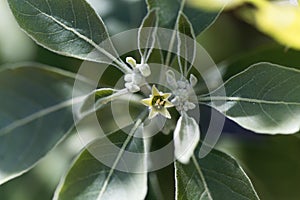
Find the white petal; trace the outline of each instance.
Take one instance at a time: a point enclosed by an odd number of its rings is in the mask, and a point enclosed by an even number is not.
[[[176,126],[173,137],[174,141],[175,151],[175,157],[178,161],[182,163],[187,164],[192,156],[197,145],[200,139],[200,133],[199,126],[195,120],[187,115],[184,111],[182,115],[179,119]]]

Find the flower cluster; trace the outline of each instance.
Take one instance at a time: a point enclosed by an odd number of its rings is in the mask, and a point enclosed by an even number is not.
[[[126,74],[124,78],[125,82],[125,86],[130,92],[134,93],[140,91],[140,84],[141,86],[144,82],[145,84],[145,78],[149,76],[150,76],[151,73],[149,65],[144,63],[140,64],[137,64],[135,59],[131,57],[127,57],[126,60],[126,62],[130,65],[132,69],[132,73]]]
[[[189,81],[182,78],[180,80],[176,80],[175,75],[173,71],[169,70],[168,72],[167,70],[167,82],[170,86],[175,97],[171,101],[174,106],[176,106],[176,108],[179,112],[191,110],[195,108],[196,106],[195,104],[191,102],[190,97],[193,93],[193,88],[197,83],[198,81],[196,77],[192,74],[191,73]]]

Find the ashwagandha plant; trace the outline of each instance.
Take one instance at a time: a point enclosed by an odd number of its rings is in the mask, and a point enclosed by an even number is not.
[[[102,20],[86,0],[7,0],[12,12],[20,26],[36,43],[49,50],[61,55],[75,58],[84,61],[77,74],[51,67],[37,64],[31,64],[0,70],[0,185],[28,171],[75,127],[86,147],[78,156],[58,186],[53,198],[58,200],[65,199],[103,200],[116,199],[162,199],[156,190],[159,186],[149,179],[150,175],[167,165],[175,170],[169,182],[174,186],[174,199],[218,199],[227,200],[249,199],[253,200],[259,198],[249,178],[234,158],[213,148],[221,133],[225,117],[230,119],[242,127],[260,134],[291,134],[299,132],[300,122],[300,69],[264,62],[256,63],[222,81],[222,74],[217,69],[197,42],[196,37],[215,21],[219,14],[216,10],[208,12],[192,6],[197,3],[188,4],[185,0],[147,0],[148,11],[139,28],[110,37]],[[206,131],[201,131],[199,120],[201,112],[198,105],[206,105],[216,110],[224,116],[205,121],[211,125]],[[97,131],[86,137],[80,127],[93,126]],[[163,134],[171,135],[172,141],[163,142],[158,140]],[[105,73],[112,69],[117,69],[118,73]],[[274,39],[281,40],[282,34]],[[255,1],[245,1],[256,5]]]

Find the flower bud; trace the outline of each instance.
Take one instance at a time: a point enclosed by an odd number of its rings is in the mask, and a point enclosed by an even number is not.
[[[147,77],[151,75],[151,71],[149,65],[147,64],[138,64],[137,67],[142,75],[145,77]]]
[[[132,75],[133,74],[127,74],[124,76],[124,80],[127,82],[131,82],[133,78]]]
[[[131,82],[129,83],[125,83],[125,87],[131,92],[134,93],[139,91],[140,89],[140,87],[136,85]]]
[[[136,60],[134,58],[130,57],[126,57],[126,62],[133,68],[137,67],[136,66]]]
[[[198,80],[195,76],[196,75],[191,74],[190,77],[190,83],[193,88],[196,84],[197,84]]]
[[[172,70],[168,70],[166,73],[166,78],[167,82],[171,87],[176,88],[177,88],[177,84],[175,76],[175,74]]]

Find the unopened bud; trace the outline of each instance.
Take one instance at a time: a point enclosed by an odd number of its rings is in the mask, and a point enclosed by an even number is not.
[[[133,68],[137,67],[136,66],[136,60],[134,58],[130,57],[126,57],[126,62]]]
[[[138,64],[137,67],[142,75],[145,77],[147,77],[151,75],[151,71],[149,65],[147,64]]]
[[[193,88],[196,84],[197,84],[198,80],[192,73],[190,76],[190,83]]]

